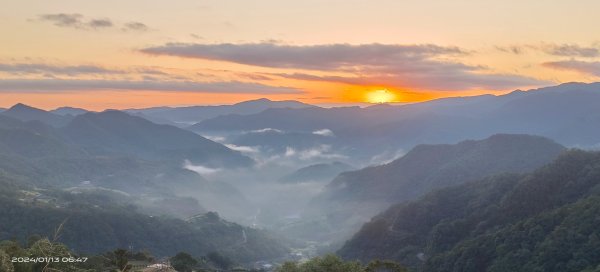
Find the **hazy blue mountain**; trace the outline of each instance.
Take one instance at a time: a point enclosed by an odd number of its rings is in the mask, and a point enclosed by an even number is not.
[[[209,182],[196,172],[184,169],[183,161],[166,163],[159,158],[155,161],[140,158],[137,154],[117,153],[116,152],[101,154],[90,152],[84,147],[64,138],[61,131],[36,121],[24,122],[5,116],[0,116],[0,172],[23,185],[41,188],[68,188],[77,187],[83,182],[89,183],[88,189],[114,189],[130,194],[130,200],[139,199],[144,206],[152,206],[164,200],[179,200],[178,196],[199,198],[201,206],[226,212],[227,216],[235,216],[256,210],[240,191],[226,182]],[[172,214],[182,214],[180,209]],[[164,204],[160,209],[167,209]],[[140,198],[143,194],[147,198]]]
[[[432,190],[475,180],[491,175],[508,172],[519,173],[530,171],[551,161],[563,151],[564,147],[548,139],[536,136],[499,134],[483,140],[470,140],[451,145],[419,145],[402,157],[387,164],[342,173],[326,186],[322,193],[314,199],[306,214],[307,218],[325,217],[332,229],[339,235],[343,234],[347,235],[370,217],[392,204],[415,199]]]
[[[235,114],[225,115],[206,120],[189,127],[190,130],[202,132],[203,131],[245,131],[258,130],[266,128],[271,128],[286,131],[312,131],[325,128],[330,129],[354,123],[351,119],[357,115],[362,111],[359,107],[325,108],[311,107],[313,108],[272,108],[251,115]]]
[[[6,108],[0,108],[0,113],[6,110]]]
[[[56,114],[65,116],[66,115],[76,116],[82,114],[89,112],[88,110],[80,108],[72,107],[60,107],[50,111],[51,112]]]
[[[177,123],[160,117],[148,115],[141,112],[137,112],[129,111],[128,113],[134,116],[136,116],[140,117],[157,124],[165,125],[169,125],[177,127],[185,127],[186,125],[181,123]]]
[[[63,116],[50,112],[43,110],[19,103],[15,105],[9,109],[1,113],[1,114],[12,117],[19,120],[24,121],[39,121],[46,124],[56,127],[60,127],[65,125],[73,118],[71,117]]]
[[[291,183],[314,182],[320,182],[329,181],[339,174],[343,172],[349,171],[355,169],[354,167],[348,164],[340,162],[334,162],[328,163],[315,164],[304,167],[297,170],[287,175],[282,177],[279,181],[285,183]]]
[[[15,118],[0,114],[0,128],[14,128],[24,126],[23,122]]]
[[[296,101],[274,101],[264,98],[260,99],[242,102],[231,105],[209,106],[172,107],[162,107],[142,109],[132,109],[127,111],[134,112],[138,112],[150,117],[163,119],[178,123],[194,123],[203,120],[216,117],[221,115],[236,114],[253,114],[271,108],[299,108],[314,107],[314,106]]]
[[[78,116],[61,130],[67,138],[89,152],[100,154],[129,154],[149,159],[168,160],[174,160],[181,164],[185,160],[211,167],[242,166],[252,165],[252,160],[222,145],[209,140],[191,132],[171,126],[155,124],[147,120],[119,111],[110,110],[98,113],[89,112]]]
[[[600,263],[600,255],[590,249],[598,246],[600,234],[596,215],[600,210],[600,153],[585,152],[571,150],[560,156],[556,161],[529,174],[496,175],[479,181],[446,188],[430,193],[416,201],[396,205],[375,217],[360,230],[339,252],[344,258],[367,260],[374,258],[397,260],[420,271],[593,271]]]
[[[337,177],[329,184],[325,193],[331,199],[360,201],[369,201],[373,200],[391,203],[412,199],[433,189],[481,178],[493,174],[507,172],[527,172],[551,161],[562,151],[564,147],[548,139],[542,137],[522,135],[498,134],[483,140],[470,140],[451,145],[419,145],[402,157],[387,164],[344,173]]]
[[[188,128],[197,132],[231,132],[248,131],[269,128],[286,131],[309,132],[325,128],[329,129],[335,134],[338,147],[352,149],[347,155],[366,161],[370,158],[390,150],[408,150],[419,144],[426,143],[434,144],[451,143],[466,139],[483,138],[498,133],[529,134],[547,137],[567,146],[593,147],[600,144],[600,111],[600,83],[568,83],[556,86],[526,91],[516,91],[500,96],[487,95],[468,97],[446,98],[420,103],[396,106],[385,105],[363,108],[354,107],[340,108],[269,109],[256,114],[242,115],[227,115],[205,120]]]

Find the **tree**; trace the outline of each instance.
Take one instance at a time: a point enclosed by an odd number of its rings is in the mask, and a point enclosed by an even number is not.
[[[205,257],[209,258],[207,259],[217,266],[222,269],[229,269],[232,265],[233,267],[233,261],[227,257],[217,252],[211,252]]]
[[[392,272],[406,272],[407,270],[400,265],[391,261],[375,261],[364,267],[359,262],[353,261],[345,261],[335,255],[325,255],[327,256],[313,258],[307,262],[300,264],[296,262],[286,262],[275,271],[280,272],[377,272],[381,271]]]
[[[62,261],[62,258],[75,258],[70,251],[66,245],[59,243],[49,241],[47,238],[43,238],[34,243],[28,250],[28,256],[33,258],[37,258],[42,257],[51,259],[52,258],[60,258]],[[58,262],[41,262],[33,264],[33,271],[52,271],[75,272],[82,271],[81,269],[77,268],[75,263],[69,262],[60,261]]]
[[[2,250],[0,248],[0,271],[7,272],[14,272],[14,268],[9,255]]]
[[[124,249],[118,249],[113,252],[114,257],[113,262],[117,267],[118,267],[119,271],[127,271],[128,258],[127,255],[128,255],[128,251]]]
[[[405,272],[409,271],[406,268],[395,262],[387,260],[374,260],[369,263],[365,269],[365,272],[376,272],[380,271],[393,272]]]
[[[170,259],[171,264],[177,271],[182,272],[191,272],[196,265],[198,265],[198,261],[189,254],[184,252],[180,252]]]

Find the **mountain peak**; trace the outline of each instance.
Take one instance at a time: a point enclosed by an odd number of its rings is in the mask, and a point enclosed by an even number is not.
[[[7,111],[22,110],[28,110],[45,111],[28,105],[21,103],[17,103],[7,110]]]
[[[276,101],[271,100],[267,98],[261,98],[257,99],[244,101],[234,104],[235,105],[253,104],[267,103],[276,102]]]
[[[58,127],[65,125],[71,119],[57,114],[20,103],[14,105],[9,109],[1,113],[4,115],[12,117],[19,120],[27,122],[30,121],[39,121],[46,124],[51,126]]]
[[[88,110],[81,108],[72,107],[68,106],[63,106],[50,111],[51,112],[60,115],[72,115],[74,116],[86,113],[88,112]]]

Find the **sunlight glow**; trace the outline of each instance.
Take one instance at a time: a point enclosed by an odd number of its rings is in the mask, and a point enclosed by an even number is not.
[[[383,90],[378,90],[372,91],[367,94],[367,101],[370,103],[387,103],[395,101],[395,94],[391,92],[386,89],[381,89]]]

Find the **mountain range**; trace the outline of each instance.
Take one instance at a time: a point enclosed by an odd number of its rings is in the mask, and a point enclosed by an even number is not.
[[[292,243],[298,252],[335,250],[346,259],[393,259],[418,271],[593,271],[600,262],[597,226],[599,154],[570,148],[597,148],[600,141],[600,83],[570,83],[552,87],[494,95],[448,98],[413,104],[325,108],[294,101],[251,100],[232,105],[92,111],[67,106],[47,111],[20,104],[0,112],[0,216],[10,219],[0,222],[0,240],[15,237],[23,242],[31,234],[47,235],[67,217],[63,241],[76,251],[93,253],[130,246],[170,256],[181,249],[200,256],[216,250],[246,263],[263,258],[275,259],[287,254]],[[258,227],[265,227],[290,239],[284,239]],[[232,220],[254,226],[245,228]]]
[[[289,250],[282,240],[265,231],[244,227],[210,214],[196,216],[191,222],[182,219],[216,209],[234,210],[243,215],[255,209],[240,191],[226,182],[210,182],[198,173],[184,168],[184,159],[189,163],[203,163],[207,166],[230,168],[244,167],[253,164],[251,159],[191,132],[170,126],[154,124],[144,119],[119,111],[91,112],[78,115],[63,126],[54,127],[44,123],[51,119],[43,118],[54,114],[21,105],[17,105],[11,116],[0,114],[0,213],[4,219],[0,224],[0,240],[17,239],[24,242],[32,234],[52,236],[52,232],[65,221],[61,241],[81,253],[95,254],[121,247],[126,248],[133,246],[140,250],[149,250],[159,256],[173,255],[182,250],[199,255],[215,251],[225,254],[240,263],[284,256]],[[28,117],[32,111],[37,119],[22,121],[16,118]]]
[[[72,118],[72,116],[64,116],[56,114],[43,110],[39,109],[23,104],[19,103],[4,111],[2,114],[23,121],[39,121],[48,125],[56,127],[60,127],[66,125]]]
[[[192,124],[203,120],[212,118],[223,115],[245,115],[257,113],[272,108],[301,108],[314,107],[314,106],[296,101],[274,101],[264,98],[261,99],[246,101],[231,105],[209,106],[169,107],[160,107],[140,109],[129,109],[128,112],[140,113],[151,118],[159,118],[173,122],[183,124],[190,123]]]
[[[109,110],[102,112],[87,112],[74,116],[69,114],[61,115],[21,104],[17,104],[1,114],[1,115],[27,122],[31,121],[40,122],[49,126],[41,129],[50,134],[57,140],[76,147],[91,154],[98,155],[116,154],[123,155],[133,155],[152,160],[169,160],[183,165],[184,160],[213,167],[240,166],[248,166],[252,164],[251,159],[218,143],[216,143],[196,134],[173,126],[156,124],[140,117],[134,116],[121,111]]]
[[[75,116],[89,112],[88,110],[80,108],[72,107],[64,106],[66,107],[60,107],[50,111],[52,113],[65,116],[68,115]]]
[[[259,130],[267,128],[285,131],[310,133],[317,130],[328,129],[334,135],[337,148],[345,150],[346,155],[368,162],[373,157],[386,152],[410,149],[416,145],[426,143],[432,144],[451,143],[467,139],[483,138],[498,133],[527,134],[544,136],[566,146],[593,147],[600,143],[600,129],[597,125],[600,120],[600,83],[567,83],[562,85],[526,91],[519,90],[503,95],[487,95],[468,97],[445,98],[426,102],[398,106],[386,105],[378,105],[364,108],[357,107],[325,108],[314,107],[294,109],[290,108],[269,109],[258,113],[246,115],[225,115],[202,121],[188,128],[199,133],[227,133]],[[291,139],[287,144],[294,145]]]
[[[534,169],[552,161],[563,151],[564,147],[548,139],[539,136],[499,134],[482,140],[469,140],[451,145],[419,145],[402,157],[387,164],[341,173],[323,189],[321,193],[314,198],[304,216],[308,219],[313,218],[323,218],[320,224],[325,224],[326,228],[317,232],[322,239],[328,235],[330,239],[345,239],[371,217],[393,204],[416,199],[432,190],[480,179],[490,175],[505,173],[523,173]]]

